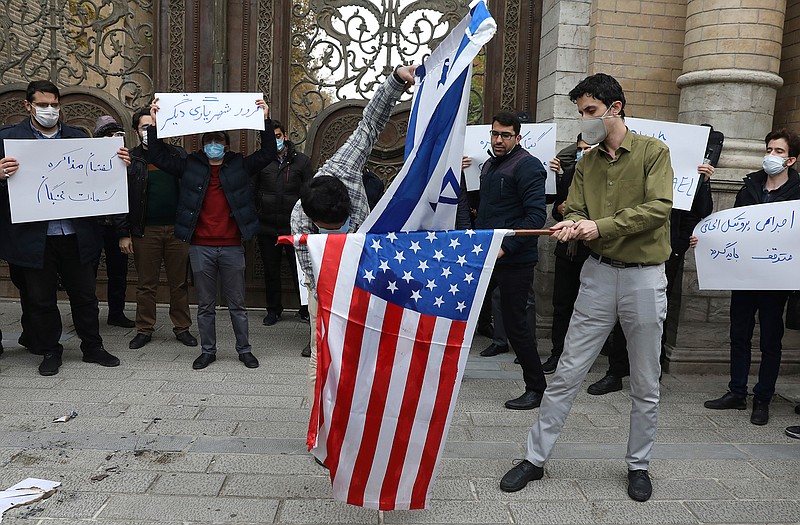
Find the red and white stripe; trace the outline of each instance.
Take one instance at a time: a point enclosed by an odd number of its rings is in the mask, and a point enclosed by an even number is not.
[[[420,314],[385,301],[355,286],[359,261],[365,238],[363,234],[309,236],[307,242],[317,280],[318,309],[317,324],[318,357],[316,390],[308,434],[309,449],[329,467],[335,499],[355,505],[384,510],[427,508],[431,486],[444,445],[480,306],[480,300],[466,322]],[[482,273],[478,297],[483,297],[491,270]],[[495,254],[503,238],[500,233],[492,244]]]

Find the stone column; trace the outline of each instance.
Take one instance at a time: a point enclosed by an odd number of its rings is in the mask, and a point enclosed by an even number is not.
[[[779,75],[786,4],[784,0],[688,0],[683,73],[676,81],[680,91],[679,121],[694,124],[709,123],[725,135],[723,154],[712,184],[716,210],[729,208],[745,174],[759,169],[764,153],[764,137],[772,129],[776,95],[783,82]],[[723,372],[729,368],[729,291],[699,291],[693,253],[689,250],[681,284],[676,283],[681,291],[681,300],[672,305],[670,321],[666,326],[670,369],[674,371]],[[784,341],[783,370],[796,369],[799,359],[800,338],[788,331]],[[760,356],[755,342],[753,359],[755,364]]]

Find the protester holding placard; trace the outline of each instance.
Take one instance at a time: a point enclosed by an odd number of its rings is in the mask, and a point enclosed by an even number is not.
[[[730,374],[729,391],[720,398],[704,402],[704,407],[711,409],[747,409],[747,384],[751,361],[751,342],[758,314],[760,338],[761,363],[759,367],[759,379],[753,390],[753,403],[750,421],[755,425],[766,425],[769,419],[769,405],[774,393],[780,365],[784,327],[783,314],[790,291],[770,290],[733,290],[731,294],[730,313]],[[794,167],[800,154],[800,137],[793,132],[782,129],[768,133],[765,139],[766,151],[761,170],[748,174],[744,179],[744,184],[737,194],[734,207],[800,200],[800,177]],[[692,237],[691,246],[697,245],[697,239]]]
[[[101,231],[96,217],[69,218],[57,220],[27,222],[12,224],[7,183],[0,184],[0,207],[4,208],[0,214],[0,255],[12,268],[12,279],[20,291],[30,329],[24,330],[33,351],[45,354],[38,373],[48,376],[57,374],[62,363],[63,346],[59,342],[62,332],[62,324],[57,302],[59,279],[68,295],[75,329],[81,341],[83,361],[112,367],[119,365],[119,359],[105,351],[99,331],[99,310],[95,292],[96,282],[94,266],[99,256],[102,243]],[[17,124],[0,129],[0,139],[29,139],[48,140],[87,137],[83,131],[60,122],[60,94],[58,88],[49,81],[42,80],[28,83],[24,105],[31,117]],[[0,180],[5,181],[16,173],[21,166],[16,159],[5,157],[5,143],[0,146]],[[130,163],[128,150],[122,146],[116,154],[126,165]]]
[[[253,104],[262,110],[265,121],[265,131],[261,131],[261,148],[249,156],[229,151],[230,137],[226,131],[206,131],[201,138],[202,149],[183,158],[173,156],[157,136],[157,115],[159,108],[155,99],[150,112],[153,124],[147,128],[148,158],[154,165],[180,179],[175,226],[175,234],[178,239],[190,243],[189,253],[198,299],[197,319],[202,352],[193,362],[193,369],[203,369],[216,360],[216,329],[215,322],[217,287],[218,280],[226,300],[236,341],[236,351],[246,367],[255,368],[260,365],[250,346],[245,293],[245,253],[242,241],[251,239],[259,232],[259,224],[249,179],[277,158],[277,149],[267,105],[262,99]]]

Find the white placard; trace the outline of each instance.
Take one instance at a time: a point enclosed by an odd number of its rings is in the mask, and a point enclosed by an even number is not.
[[[669,147],[671,162],[674,174],[673,185],[673,208],[684,210],[690,210],[699,182],[700,175],[697,170],[698,166],[703,163],[708,138],[711,128],[707,126],[701,126],[636,118],[626,118],[625,122],[631,132],[657,138],[666,143]]]
[[[697,225],[693,233],[698,239],[695,255],[700,290],[800,290],[800,201],[787,201],[734,208],[712,214]]]
[[[305,273],[301,267],[299,259],[295,256],[295,263],[298,281],[299,289],[300,302],[301,306],[308,306],[308,289],[305,285],[306,278]]]
[[[21,223],[48,220],[127,213],[128,209],[126,166],[117,155],[117,150],[124,145],[122,136],[105,138],[55,139],[40,140],[32,139],[21,140],[5,139],[4,144],[6,156],[15,158],[19,163],[18,171],[8,179],[8,186],[12,223]]]
[[[556,155],[556,135],[557,127],[555,123],[526,123],[521,126],[521,146],[542,162],[547,172],[547,177],[545,189],[546,194],[556,194],[556,189],[555,173],[548,169],[548,163]],[[473,161],[470,167],[464,170],[468,191],[478,190],[480,186],[480,173],[483,165],[489,157],[487,151],[491,149],[491,139],[490,135],[491,125],[471,125],[466,127],[464,155],[471,157]]]
[[[239,129],[265,130],[263,110],[256,105],[256,101],[264,98],[262,93],[155,93],[159,109],[157,116],[157,137],[163,138],[215,131]]]

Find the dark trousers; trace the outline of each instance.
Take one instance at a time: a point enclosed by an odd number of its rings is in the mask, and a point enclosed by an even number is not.
[[[546,383],[537,349],[535,325],[530,326],[526,312],[528,305],[528,292],[532,283],[534,271],[534,264],[521,264],[496,266],[491,278],[487,295],[491,295],[496,287],[499,286],[503,321],[508,340],[515,352],[520,362],[527,391],[534,391],[542,394],[546,387]]]
[[[281,294],[282,290],[281,283],[281,262],[284,255],[290,259],[291,277],[294,288],[299,295],[294,249],[290,245],[277,244],[278,235],[270,235],[262,234],[257,237],[264,270],[266,304],[268,312],[279,314],[283,311]]]
[[[33,330],[31,329],[29,315],[26,314],[25,302],[24,297],[26,288],[25,283],[24,268],[15,265],[9,264],[9,273],[10,279],[14,285],[19,290],[20,296],[21,318],[22,333],[19,339],[22,343],[26,343],[25,346],[31,345],[30,334]]]
[[[552,347],[552,355],[560,356],[563,351],[565,339],[576,299],[577,299],[580,286],[580,275],[585,259],[578,257],[571,260],[555,256],[554,271],[553,298],[553,315],[551,335]]]
[[[75,329],[81,340],[81,349],[84,353],[99,350],[102,346],[98,318],[99,310],[95,292],[96,280],[93,264],[81,264],[76,234],[64,236],[48,236],[46,240],[43,269],[18,267],[24,278],[24,295],[25,313],[33,329],[26,333],[35,349],[43,351],[47,354],[62,354],[63,348],[59,342],[62,331],[61,317],[57,304],[57,293],[59,276],[68,295]]]
[[[760,330],[760,342],[761,359],[758,382],[753,389],[754,397],[758,401],[769,402],[773,396],[780,366],[784,326],[783,315],[789,292],[779,291],[732,291],[730,307],[730,329],[731,379],[728,387],[732,393],[744,398],[747,394],[747,384],[751,361],[751,344],[757,313]]]
[[[119,238],[114,227],[109,225],[103,226],[103,234],[107,282],[107,298],[109,310],[108,315],[109,318],[121,317],[123,314],[127,284],[128,264],[128,256],[120,251],[119,246]],[[99,260],[94,269],[96,277]]]

